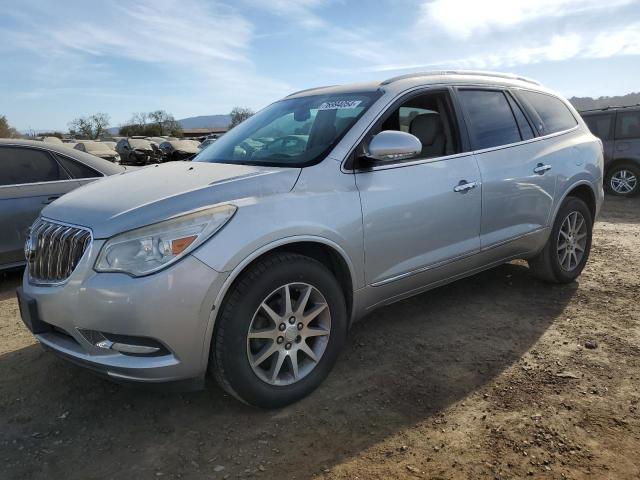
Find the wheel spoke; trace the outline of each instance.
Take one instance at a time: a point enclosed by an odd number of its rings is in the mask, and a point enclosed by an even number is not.
[[[264,347],[256,356],[252,362],[252,367],[256,367],[262,364],[266,360],[274,354],[277,350],[275,341],[269,345]]]
[[[265,311],[272,321],[277,325],[280,320],[281,320],[281,316],[279,315],[264,302],[263,302],[260,307],[261,309]]]
[[[312,287],[311,286],[307,286],[303,294],[302,294],[300,299],[296,308],[296,315],[298,315],[302,316],[306,307],[312,291]]]
[[[259,329],[251,330],[248,334],[248,339],[272,339],[277,337],[277,330],[272,328],[267,329]]]
[[[284,316],[285,315],[286,316],[293,312],[292,307],[291,299],[291,295],[289,285],[285,285],[284,288],[285,310]]]
[[[318,304],[313,307],[305,316],[304,314],[302,321],[304,325],[308,325],[311,322],[321,313],[327,308],[327,305],[324,303],[320,304]]]
[[[566,249],[565,249],[562,254],[562,257],[560,259],[560,264],[564,266],[564,263],[566,258],[568,254],[568,250]]]
[[[580,230],[584,224],[584,219],[581,215],[579,221],[579,222],[574,230],[574,234],[577,234]]]
[[[319,361],[318,360],[317,356],[305,341],[302,341],[299,346],[299,350],[306,354],[309,358],[315,362]]]
[[[567,242],[563,242],[562,244],[558,245],[558,251],[564,250],[566,249],[568,244]]]
[[[575,248],[577,251],[584,252],[585,250],[585,249],[582,245],[578,244],[576,244]]]
[[[562,235],[566,241],[567,240],[569,239],[569,235],[563,231],[563,230],[562,228],[559,232],[561,236]],[[564,228],[564,225],[563,226]]]
[[[313,328],[307,328],[304,333],[304,336],[308,337],[312,337],[325,336],[329,335],[329,331],[322,328],[317,328],[311,327]]]
[[[294,352],[294,353],[288,356],[291,365],[291,369],[293,377],[294,377],[294,381],[298,380],[299,376],[299,372],[297,356],[297,352]]]
[[[272,382],[275,382],[282,368],[283,363],[287,356],[283,351],[279,351],[278,356],[275,362],[273,362],[273,366],[271,370],[271,378]]]

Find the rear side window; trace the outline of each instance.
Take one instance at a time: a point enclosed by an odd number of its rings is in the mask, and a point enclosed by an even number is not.
[[[550,95],[537,92],[523,90],[518,92],[519,94],[537,114],[542,122],[541,129],[541,133],[545,135],[570,129],[577,125],[577,121],[567,106],[559,99]]]
[[[476,150],[514,143],[521,141],[520,132],[511,108],[504,93],[500,91],[480,90],[460,90],[460,96],[463,107],[467,114],[470,123],[469,127],[471,136],[472,148]]]
[[[640,111],[626,112],[621,112],[619,111],[617,115],[616,128],[616,139],[640,138]]]
[[[591,132],[593,134],[603,140],[610,140],[611,138],[612,114],[603,114],[601,115],[589,115],[584,117],[584,120]]]
[[[102,176],[102,174],[87,166],[81,163],[63,156],[56,154],[56,157],[65,169],[70,173],[73,178],[78,179],[100,177]]]
[[[68,175],[52,157],[46,152],[38,149],[14,147],[0,147],[0,185],[9,185],[24,184],[65,180],[69,179]]]

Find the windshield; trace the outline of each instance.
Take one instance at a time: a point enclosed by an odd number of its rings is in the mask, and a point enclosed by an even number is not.
[[[177,150],[194,150],[199,144],[193,141],[189,140],[181,140],[183,141],[179,141],[167,142],[169,143]]]
[[[352,93],[319,95],[281,100],[267,107],[252,117],[231,130],[199,154],[193,161],[289,167],[300,167],[310,165],[322,159],[381,94],[380,92],[360,92]]]

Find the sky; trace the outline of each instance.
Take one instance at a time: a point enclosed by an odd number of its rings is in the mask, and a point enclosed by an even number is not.
[[[49,129],[67,130],[70,120],[97,112],[109,113],[113,127],[123,124],[136,112],[164,109],[178,117],[227,113],[235,106],[244,106],[257,110],[293,91],[316,86],[375,80],[418,71],[448,69],[476,69],[511,72],[534,78],[568,97],[616,95],[640,91],[640,0],[294,0],[22,0],[18,1],[0,0],[0,114],[21,131]]]

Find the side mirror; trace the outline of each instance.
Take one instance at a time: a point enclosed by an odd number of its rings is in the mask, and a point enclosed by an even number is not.
[[[399,131],[385,130],[374,136],[370,142],[368,148],[367,158],[380,161],[391,161],[407,159],[417,155],[422,151],[422,145],[419,139],[413,135],[405,132]]]

